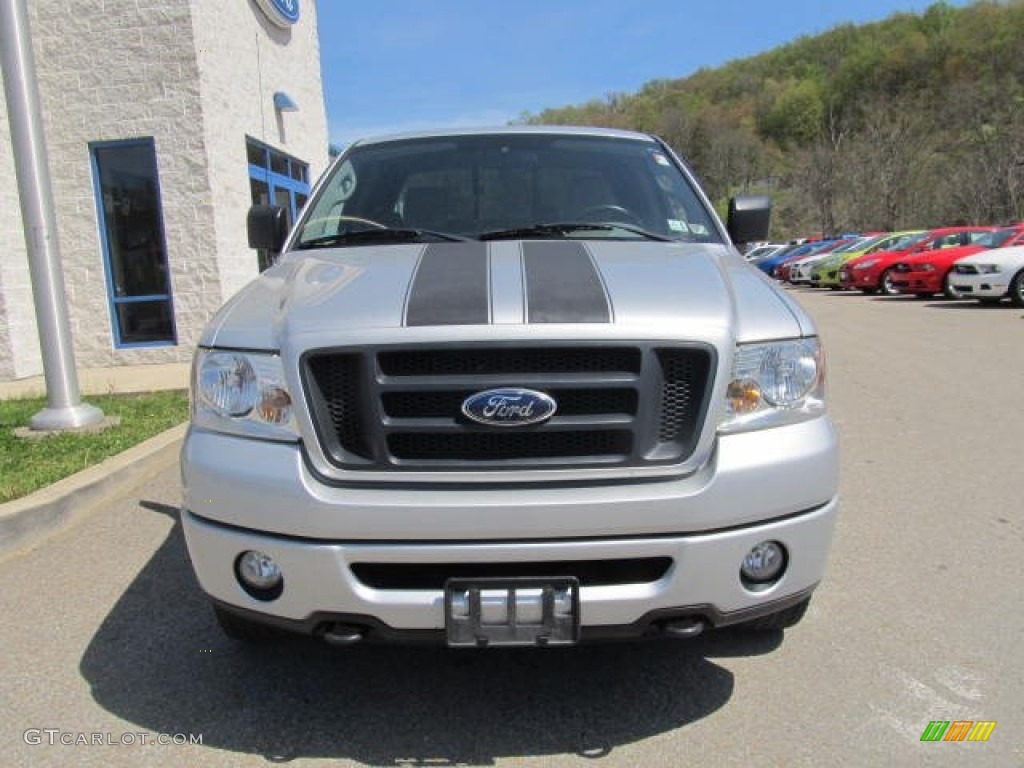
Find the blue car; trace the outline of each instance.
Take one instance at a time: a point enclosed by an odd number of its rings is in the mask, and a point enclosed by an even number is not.
[[[814,250],[823,245],[824,241],[815,241],[794,246],[784,250],[766,259],[756,262],[755,265],[769,276],[772,275],[775,268],[791,258],[796,258],[811,254]]]

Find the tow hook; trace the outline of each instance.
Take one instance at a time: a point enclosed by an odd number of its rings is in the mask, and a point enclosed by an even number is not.
[[[328,626],[326,630],[320,634],[321,639],[333,646],[345,646],[352,645],[363,639],[365,632],[363,628],[354,625],[339,623],[335,623]]]
[[[667,635],[678,638],[693,638],[701,634],[705,627],[705,623],[701,619],[692,617],[686,617],[665,622],[662,626],[663,632]]]

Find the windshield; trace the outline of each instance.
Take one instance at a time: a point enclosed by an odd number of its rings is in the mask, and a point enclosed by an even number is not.
[[[722,243],[713,219],[680,169],[654,140],[557,134],[524,133],[520,134],[483,134],[395,140],[354,146],[335,166],[302,221],[295,248],[380,242],[391,232],[403,243],[418,235],[449,238],[556,237],[642,239],[663,239]],[[381,231],[354,237],[354,232]]]
[[[878,244],[871,252],[892,251],[900,251],[909,249],[929,236],[929,232],[924,231],[915,233],[899,235]]]
[[[1021,229],[1004,229],[984,233],[982,236],[975,239],[972,244],[988,248],[997,248],[1003,246],[1015,236],[1020,234]]]
[[[863,236],[855,238],[853,241],[833,251],[834,254],[842,254],[857,251],[861,251],[871,247],[883,239],[886,235],[879,235],[875,236]]]

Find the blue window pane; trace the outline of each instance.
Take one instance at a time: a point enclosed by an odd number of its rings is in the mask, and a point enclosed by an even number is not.
[[[175,342],[170,279],[164,235],[155,150],[152,140],[97,145],[92,148],[107,274],[115,324],[115,334],[118,344]],[[121,303],[135,297],[147,297],[146,309],[122,310]],[[146,314],[145,331],[139,333],[137,317]]]
[[[117,321],[119,325],[122,344],[137,344],[161,342],[168,340],[168,329],[173,329],[170,302],[166,300],[120,303],[116,305]]]

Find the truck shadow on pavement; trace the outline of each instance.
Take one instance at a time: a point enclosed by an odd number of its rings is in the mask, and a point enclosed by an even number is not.
[[[502,757],[569,754],[598,758],[626,744],[679,728],[712,714],[731,698],[734,676],[708,658],[767,654],[780,644],[782,632],[756,635],[725,631],[688,641],[656,641],[547,650],[455,651],[437,648],[358,646],[338,650],[302,637],[265,648],[247,648],[223,637],[189,567],[180,524],[176,526],[110,611],[81,658],[80,670],[98,704],[114,715],[155,733],[202,734],[203,746],[262,756],[275,763],[308,757],[344,758],[372,765],[488,765]],[[177,508],[145,500],[141,508],[177,519]]]

